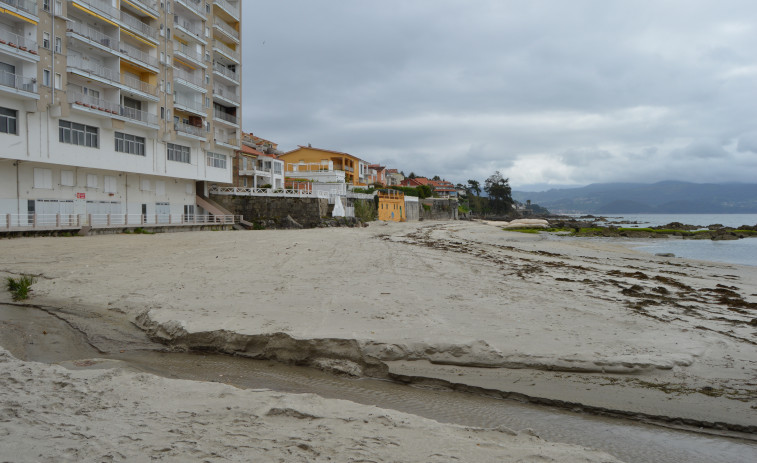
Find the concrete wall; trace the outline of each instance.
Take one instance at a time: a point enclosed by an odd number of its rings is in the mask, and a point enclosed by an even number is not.
[[[246,221],[253,222],[264,220],[270,220],[279,221],[289,216],[304,227],[316,227],[321,223],[321,219],[329,216],[328,210],[329,206],[328,199],[318,198],[297,198],[263,197],[219,195],[210,195],[211,199],[236,215],[242,215]]]

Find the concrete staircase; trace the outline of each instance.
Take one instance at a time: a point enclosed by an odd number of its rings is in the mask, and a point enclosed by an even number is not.
[[[211,199],[201,194],[196,194],[196,204],[209,213],[215,215],[236,215]],[[241,229],[245,229],[249,230],[253,228],[253,224],[242,219],[241,218],[239,224],[235,224],[233,228]]]

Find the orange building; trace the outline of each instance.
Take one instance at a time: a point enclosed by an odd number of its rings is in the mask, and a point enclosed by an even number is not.
[[[379,202],[378,207],[378,220],[385,221],[390,221],[401,222],[406,221],[406,210],[405,206],[404,193],[393,190],[379,190],[377,193]]]

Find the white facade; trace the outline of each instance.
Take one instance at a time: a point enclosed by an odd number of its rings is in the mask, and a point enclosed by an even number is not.
[[[241,1],[178,0],[173,2],[90,0],[45,1],[0,0],[0,191],[0,215],[36,213],[115,214],[195,214],[196,193],[203,193],[209,183],[231,183],[233,157],[240,145],[241,97],[241,44],[239,39]]]

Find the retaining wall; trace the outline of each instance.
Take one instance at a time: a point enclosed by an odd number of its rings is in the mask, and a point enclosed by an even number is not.
[[[211,195],[210,198],[234,214],[243,216],[244,220],[255,223],[262,220],[278,222],[289,216],[295,221],[304,227],[311,228],[319,226],[322,218],[330,217],[328,199],[320,198],[295,198],[252,196]]]

